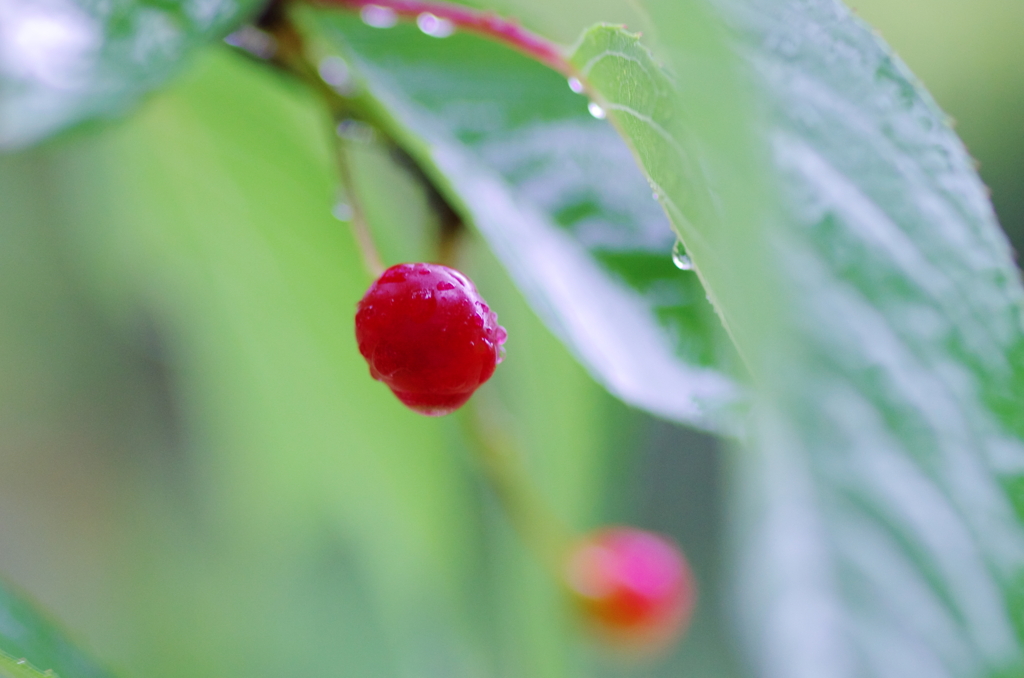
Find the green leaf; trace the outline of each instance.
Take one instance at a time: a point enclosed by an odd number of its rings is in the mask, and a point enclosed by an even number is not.
[[[158,0],[127,0],[113,3],[84,0],[0,0],[0,150],[27,146],[81,121],[119,115],[138,102],[140,97],[165,82],[196,47],[224,35],[263,4],[262,0],[197,0],[172,4]]]
[[[109,674],[102,670],[67,639],[49,620],[43,617],[31,604],[0,585],[0,678],[40,678],[57,675],[61,678],[106,678]]]
[[[675,237],[650,188],[613,129],[588,113],[587,99],[572,92],[563,78],[508,48],[463,33],[438,41],[405,24],[386,31],[367,27],[353,14],[321,11],[302,18],[321,35],[323,54],[340,49],[352,60],[360,77],[361,101],[418,162],[454,206],[482,233],[541,318],[601,383],[625,402],[678,421],[713,430],[727,429],[728,410],[741,400],[740,389],[725,375],[734,354],[716,338],[721,326],[693,272],[677,270],[671,258]]]
[[[740,619],[761,676],[1011,676],[1024,671],[1024,532],[1013,509],[1024,465],[1019,413],[1021,403],[1022,289],[1007,246],[969,157],[933,101],[898,59],[839,3],[828,0],[665,2],[648,3],[669,74],[631,34],[605,26],[589,31],[573,55],[652,180],[667,191],[669,211],[758,385],[749,444],[735,459],[739,528]]]

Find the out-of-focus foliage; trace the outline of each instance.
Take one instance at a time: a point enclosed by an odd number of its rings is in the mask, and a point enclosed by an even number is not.
[[[554,583],[517,538],[482,481],[457,419],[425,419],[408,411],[368,375],[351,333],[353,306],[368,284],[346,224],[330,216],[337,190],[330,152],[331,124],[304,89],[220,49],[203,57],[200,67],[123,126],[0,161],[4,233],[3,316],[3,511],[4,569],[70,624],[91,649],[125,675],[208,676],[335,672],[341,675],[421,675],[422,665],[448,676],[507,671],[517,675],[565,675],[595,661],[576,635]],[[540,325],[485,250],[474,245],[462,262],[511,334],[509,354],[484,397],[504,404],[532,477],[560,516],[580,529],[636,515],[621,505],[631,487],[634,416],[607,397]],[[372,144],[353,149],[374,215],[400,215],[412,233],[432,229],[414,184]],[[698,577],[712,582],[718,566],[706,519],[716,500],[706,472],[694,476],[693,511],[678,517],[647,514],[653,526],[688,530]],[[431,256],[431,238],[405,240],[403,229],[383,249],[416,258]],[[721,665],[704,643],[681,647],[682,662]],[[696,638],[715,635],[717,608],[710,603],[692,629]],[[656,511],[658,497],[639,489],[648,511]],[[677,487],[664,486],[662,496],[673,503]],[[689,462],[713,464],[706,453]]]
[[[20,148],[82,121],[98,117],[122,115],[137,103],[142,95],[165,83],[169,76],[179,71],[183,61],[196,49],[220,37],[265,4],[262,0],[194,0],[172,4],[155,0],[131,0],[127,2],[95,2],[84,0],[0,0],[0,149]]]
[[[904,413],[885,397],[901,391],[866,361],[835,364],[834,346],[846,346],[848,358],[874,345],[875,335],[851,347],[839,339],[822,350],[819,333],[845,316],[811,309],[807,318],[826,319],[812,330],[774,316],[763,345],[789,340],[792,383],[775,381],[776,409],[753,422],[762,442],[786,426],[797,433],[733,456],[718,455],[708,439],[653,422],[608,397],[548,332],[481,241],[471,235],[459,260],[511,331],[506,360],[477,403],[506,420],[528,472],[560,517],[578,530],[606,522],[636,522],[677,535],[701,584],[697,618],[688,638],[668,658],[626,669],[581,639],[550,576],[513,532],[483,480],[460,418],[419,419],[400,406],[381,385],[371,382],[351,338],[352,308],[367,284],[347,225],[329,216],[337,199],[332,124],[320,102],[288,77],[218,48],[184,48],[221,35],[242,16],[232,10],[196,32],[173,17],[192,17],[228,4],[0,2],[0,36],[44,4],[57,18],[121,11],[109,69],[85,69],[90,88],[57,89],[43,97],[25,83],[43,82],[0,41],[1,108],[28,105],[0,122],[18,144],[86,117],[120,111],[179,67],[185,72],[168,90],[154,95],[124,121],[0,159],[0,571],[54,611],[84,646],[123,676],[678,676],[744,675],[726,622],[722,466],[738,472],[732,491],[755,501],[736,540],[746,551],[790,554],[801,567],[782,586],[756,586],[729,595],[766,614],[747,626],[762,671],[807,659],[809,675],[910,675],[931,654],[882,646],[912,626],[904,613],[938,625],[918,632],[954,676],[1014,663],[998,635],[976,633],[999,606],[979,593],[1012,577],[1013,539],[990,539],[994,516],[1006,518],[981,457],[961,453],[989,442],[997,423],[987,419],[956,447],[890,415],[892,446],[865,448],[852,442],[878,431],[861,421],[845,440],[849,454],[790,456],[796,450],[838,449],[836,429],[822,424],[871,410],[857,399],[836,419],[810,417],[833,400],[793,389],[826,378]],[[711,163],[720,181],[756,168],[743,187],[758,199],[718,193],[741,211],[730,235],[771,209],[774,173],[751,116],[780,105],[738,85],[724,43],[693,13],[685,24],[675,15],[690,3],[502,0],[493,6],[568,44],[590,23],[626,20],[656,44],[691,47],[700,58],[663,52],[685,88],[702,78],[715,82],[687,100],[694,129],[721,131],[730,167]],[[978,51],[985,59],[906,44],[910,62],[959,118],[1000,208],[1019,195],[1019,43],[1013,36],[1015,16],[997,0],[927,10],[914,21],[929,41],[951,45],[998,15],[1000,28]],[[388,261],[433,258],[437,233],[429,202],[415,178],[369,137],[349,142],[357,186]],[[949,344],[914,342],[908,363],[951,368],[925,371],[938,393],[977,378],[976,353],[949,357]],[[710,289],[728,315],[769,291],[791,294],[787,275],[803,269],[782,265],[782,279],[737,265],[737,279]],[[809,608],[848,622],[838,643],[886,659],[879,665],[844,663],[818,632],[788,633]],[[552,83],[551,104],[574,107],[567,120],[599,129],[557,75],[534,73],[524,83]],[[869,268],[843,269],[821,288],[884,290]],[[450,48],[422,37],[424,78]],[[438,82],[437,89],[484,107],[476,86]],[[390,64],[378,54],[370,85],[381,85],[389,68],[410,69],[403,52]],[[908,5],[872,2],[871,16],[899,43],[884,14]],[[756,60],[763,50],[784,55],[787,42],[744,41]],[[991,392],[1002,414],[1013,413],[1013,389]],[[757,263],[755,238],[728,255]],[[910,319],[881,303],[882,317],[907,328]],[[995,238],[992,269],[1012,277]],[[85,55],[106,55],[90,39],[71,39]],[[709,273],[714,249],[689,242]],[[138,71],[136,54],[160,56],[153,71]],[[947,261],[978,260],[977,240]],[[965,282],[967,309],[985,277]],[[757,295],[732,295],[729,284],[757,286]],[[667,251],[656,276],[692,276],[669,269]],[[755,556],[740,563],[767,565],[779,561]],[[991,223],[981,220],[981,235],[992,239]],[[971,394],[957,401],[977,413]]]

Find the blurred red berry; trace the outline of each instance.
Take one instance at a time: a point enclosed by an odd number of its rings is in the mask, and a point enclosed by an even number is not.
[[[374,282],[358,304],[355,322],[358,348],[370,367],[371,377],[385,383],[406,406],[425,415],[438,416],[450,413],[465,403],[476,389],[489,378],[502,358],[506,332],[497,322],[497,316],[482,299],[473,284],[458,271],[441,265],[422,263],[408,263],[390,267]]]
[[[636,649],[661,647],[679,636],[688,624],[695,603],[696,589],[690,569],[680,549],[663,537],[639,529],[618,527],[604,529],[588,535],[571,550],[566,565],[566,583],[585,620],[595,631],[611,640]]]

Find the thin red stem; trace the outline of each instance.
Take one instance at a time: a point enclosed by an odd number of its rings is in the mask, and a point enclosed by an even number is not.
[[[506,44],[568,77],[575,74],[575,69],[568,61],[558,45],[522,27],[514,21],[500,17],[492,12],[486,12],[451,3],[420,0],[313,0],[319,4],[342,7],[358,10],[368,6],[385,8],[402,17],[417,17],[425,13],[449,21],[457,28],[477,33]]]

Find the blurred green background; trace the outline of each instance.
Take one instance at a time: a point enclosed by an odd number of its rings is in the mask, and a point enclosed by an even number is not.
[[[345,225],[330,216],[338,188],[330,153],[332,124],[305,89],[219,46],[194,59],[181,77],[125,121],[79,132],[37,150],[0,160],[0,574],[41,602],[99,657],[126,676],[404,676],[739,675],[723,595],[723,462],[712,439],[633,412],[603,393],[534,317],[484,247],[471,239],[461,261],[510,332],[508,358],[480,399],[503,410],[533,480],[561,517],[578,529],[625,521],[674,534],[692,561],[702,588],[699,612],[689,637],[666,659],[641,666],[624,666],[583,639],[550,580],[512,531],[479,472],[457,416],[434,421],[409,413],[368,376],[351,337],[353,306],[368,284]],[[1015,1],[859,0],[853,7],[896,48],[952,117],[991,189],[999,217],[1019,251],[1024,240],[1024,5]],[[354,149],[359,184],[388,260],[431,258],[434,225],[421,189],[372,141]],[[498,7],[566,43],[593,20],[621,21],[642,28],[643,16],[631,2],[504,0]]]

